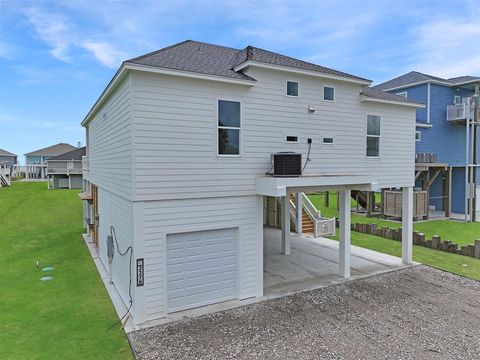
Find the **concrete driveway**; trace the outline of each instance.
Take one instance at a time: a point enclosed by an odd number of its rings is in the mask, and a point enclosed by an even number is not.
[[[258,303],[194,319],[181,321],[131,333],[129,337],[138,359],[387,359],[480,359],[480,283],[424,266],[408,268]]]

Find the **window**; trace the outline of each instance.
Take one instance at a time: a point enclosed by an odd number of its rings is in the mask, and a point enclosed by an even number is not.
[[[456,96],[455,94],[453,103],[457,105],[462,103],[462,100],[461,96],[457,95]]]
[[[395,94],[398,96],[402,96],[400,97],[408,98],[408,94],[405,90],[405,92],[401,92]]]
[[[366,148],[366,153],[367,157],[379,157],[380,130],[380,116],[374,115],[367,115],[367,125]]]
[[[334,101],[334,88],[332,87],[324,86],[324,90],[323,99],[326,101]]]
[[[415,140],[418,141],[416,142],[421,141],[421,133],[420,131],[416,131],[415,134]]]
[[[240,102],[232,101],[218,100],[218,155],[240,155],[240,131],[241,125]]]
[[[325,144],[334,144],[334,138],[330,137],[323,137],[322,139],[322,143]]]
[[[288,143],[298,143],[298,136],[291,136],[287,135],[285,141]]]
[[[299,86],[298,82],[291,81],[287,81],[287,91],[286,95],[288,96],[292,96],[297,97],[299,92]]]

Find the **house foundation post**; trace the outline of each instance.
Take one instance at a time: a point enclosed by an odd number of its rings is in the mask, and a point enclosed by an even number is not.
[[[413,233],[413,187],[403,187],[402,190],[402,260],[404,264],[412,264],[412,255]]]
[[[339,276],[346,278],[350,277],[351,249],[350,251],[351,243],[351,213],[350,204],[351,190],[339,190],[338,194],[339,214]]]
[[[296,232],[299,234],[303,233],[302,232],[302,223],[303,213],[302,192],[297,192],[296,195],[296,216],[297,220],[296,225]]]
[[[282,231],[281,229],[282,235],[282,254],[286,255],[290,255],[290,217],[289,206],[290,204],[288,191],[286,196],[281,197],[281,215]]]

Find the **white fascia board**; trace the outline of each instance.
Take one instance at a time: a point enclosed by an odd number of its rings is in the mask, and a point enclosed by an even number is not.
[[[369,176],[353,175],[346,174],[344,175],[325,175],[298,177],[280,177],[264,176],[256,178],[256,194],[276,197],[287,196],[287,188],[293,192],[307,191],[311,189],[327,188],[334,189],[345,188],[343,189],[371,190],[377,187],[377,181],[373,178]]]
[[[425,108],[425,104],[411,103],[403,102],[399,101],[395,101],[391,100],[374,98],[363,95],[361,95],[361,101],[371,102],[380,103],[390,104],[404,106],[418,108]]]
[[[430,124],[416,123],[416,127],[421,128],[429,128],[434,127],[432,126],[434,125]]]
[[[121,79],[126,75],[128,71],[139,71],[159,74],[176,76],[221,82],[239,85],[249,86],[250,87],[256,85],[256,80],[248,80],[236,79],[219,76],[197,73],[193,72],[169,69],[145,65],[127,63],[123,63],[92,108],[82,122],[81,125],[85,127],[91,119],[92,116],[105,100]]]
[[[265,63],[249,60],[237,66],[232,70],[239,71],[247,67],[252,66],[256,67],[269,69],[283,71],[311,76],[341,81],[345,82],[358,84],[365,85],[371,85],[372,81],[368,80],[363,80],[340,76],[323,73],[319,72],[312,71],[299,69],[294,68],[285,66],[275,65]]]
[[[469,84],[474,83],[480,83],[480,78],[475,79],[471,80],[458,83],[455,83],[451,85],[455,87],[457,86],[460,86]]]
[[[407,88],[420,85],[429,83],[434,84],[450,86],[454,86],[452,83],[439,81],[435,80],[425,80],[420,82],[412,83],[396,87],[386,89],[382,90],[382,91],[386,92],[391,91],[403,89],[407,89]]]

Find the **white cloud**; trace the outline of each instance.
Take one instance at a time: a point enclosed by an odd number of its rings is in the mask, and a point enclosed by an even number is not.
[[[34,7],[32,7],[25,10],[25,14],[26,14],[30,23],[39,37],[51,47],[50,54],[61,61],[70,62],[70,56],[68,55],[68,51],[72,42],[71,35],[71,29],[65,16],[48,12]]]
[[[93,55],[99,62],[108,67],[115,68],[119,66],[122,61],[126,56],[123,52],[116,49],[110,44],[105,42],[85,41],[82,45],[83,47],[93,54]]]
[[[461,17],[457,16],[446,19],[440,19],[429,22],[412,29],[417,35],[417,41],[414,47],[415,51],[417,52],[414,67],[420,71],[446,78],[465,75],[480,75],[480,49],[479,45],[480,41],[480,6],[472,2],[466,12],[467,15]]]

